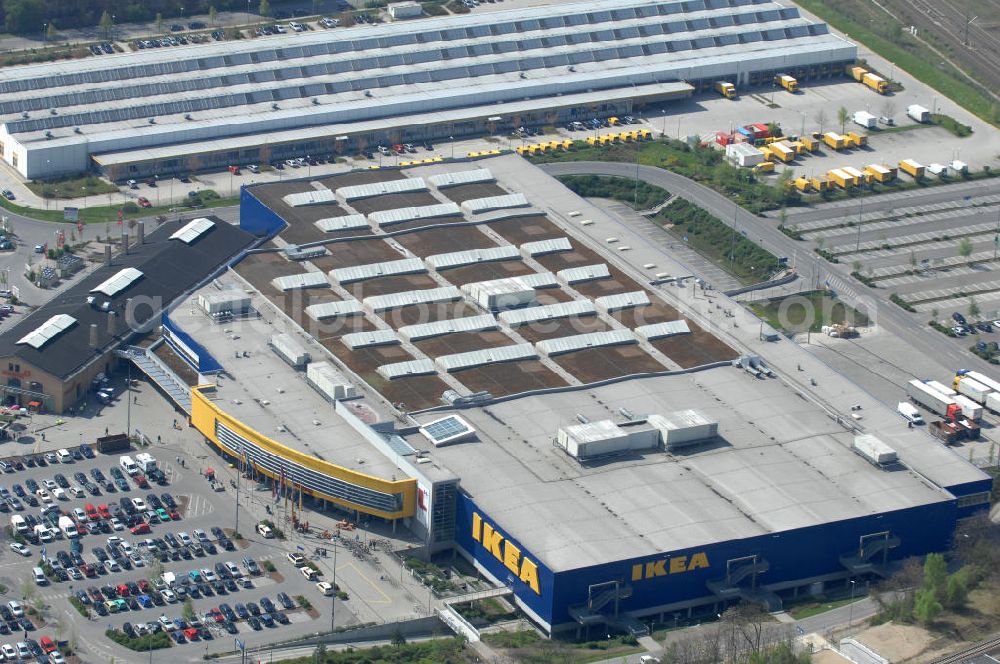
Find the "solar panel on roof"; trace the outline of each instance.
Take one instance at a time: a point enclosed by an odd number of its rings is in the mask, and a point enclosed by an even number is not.
[[[121,270],[114,275],[110,277],[90,291],[92,293],[100,293],[111,298],[130,286],[137,280],[143,276],[142,272],[135,268],[129,267]]]
[[[171,235],[169,239],[178,239],[190,245],[191,244],[209,230],[214,227],[214,222],[205,218],[196,218],[191,221]]]
[[[50,318],[40,326],[16,342],[19,344],[26,344],[36,349],[40,349],[47,343],[75,324],[77,322],[75,318],[66,314],[58,314]]]
[[[475,429],[466,421],[458,415],[449,415],[421,426],[419,430],[433,445],[438,446],[465,438],[475,433]]]

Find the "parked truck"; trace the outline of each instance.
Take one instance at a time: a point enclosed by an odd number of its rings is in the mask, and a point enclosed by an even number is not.
[[[717,81],[715,84],[715,90],[723,96],[729,99],[736,99],[736,87],[731,83],[723,81]]]
[[[983,406],[977,403],[968,397],[959,394],[952,397],[961,410],[961,412],[964,417],[976,422],[982,420],[983,410]]]
[[[916,379],[908,381],[906,391],[909,398],[916,403],[941,416],[945,417],[949,415],[948,406],[956,403],[956,401],[950,397],[929,386],[922,381]]]
[[[136,463],[141,471],[146,474],[156,470],[157,468],[157,460],[151,455],[147,453],[138,453],[135,458]]]
[[[791,93],[796,93],[799,88],[797,80],[792,76],[785,74],[780,74],[775,77],[775,82]]]
[[[880,439],[873,435],[869,434],[863,434],[854,436],[853,450],[867,460],[873,465],[880,467],[893,463],[898,459],[897,453]]]
[[[987,387],[993,392],[1000,393],[1000,382],[980,372],[973,370],[958,370],[953,381],[953,387],[957,388],[958,383],[964,378],[969,378]]]
[[[847,147],[847,137],[846,137],[835,132],[828,132],[823,135],[823,142],[831,148],[835,150],[840,150]]]
[[[974,401],[979,404],[985,404],[987,396],[993,391],[990,388],[968,376],[956,376],[953,384],[958,393]]]
[[[897,175],[897,169],[887,166],[879,164],[870,164],[864,168],[864,172],[872,177],[876,181],[880,183],[887,183],[896,179]]]
[[[907,109],[907,114],[910,118],[919,123],[929,123],[931,120],[931,111],[919,105],[910,105]]]
[[[888,89],[888,83],[884,78],[872,73],[866,73],[861,80],[863,84],[880,94],[885,94]]]
[[[878,117],[866,111],[858,111],[853,114],[853,122],[867,129],[876,128],[878,121]]]
[[[918,409],[910,403],[904,401],[897,404],[897,412],[905,418],[910,423],[919,425],[924,423],[921,415]]]

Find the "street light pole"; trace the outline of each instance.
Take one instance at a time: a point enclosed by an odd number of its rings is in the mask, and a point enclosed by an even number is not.
[[[848,629],[852,628],[853,620],[853,605],[855,586],[855,580],[851,579],[850,578],[851,592],[849,608],[849,618]]]
[[[855,254],[859,253],[861,235],[862,225],[863,211],[864,189],[864,184],[862,181],[861,186],[861,193],[859,209],[858,224],[858,229]]]
[[[336,573],[337,569],[337,543],[332,542],[334,550],[333,573],[333,587],[334,591],[331,603],[331,625],[330,623],[331,633],[335,628],[335,610],[337,595]]]

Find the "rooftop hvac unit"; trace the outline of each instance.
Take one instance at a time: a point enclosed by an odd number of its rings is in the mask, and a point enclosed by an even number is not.
[[[280,357],[293,367],[300,368],[307,364],[310,360],[309,354],[294,338],[287,334],[282,333],[271,336],[268,342],[269,347]]]
[[[350,383],[343,374],[338,371],[329,362],[318,362],[307,365],[306,378],[308,383],[328,400],[332,401],[353,398],[358,395],[356,386]]]
[[[652,414],[647,419],[647,423],[659,431],[665,450],[670,451],[684,447],[701,443],[714,438],[718,435],[718,423],[709,419],[699,411],[691,410],[685,410],[666,414]]]
[[[581,461],[637,450],[656,448],[659,438],[655,429],[648,428],[626,431],[610,420],[594,421],[560,428],[557,435],[557,445],[563,449],[571,456]]]

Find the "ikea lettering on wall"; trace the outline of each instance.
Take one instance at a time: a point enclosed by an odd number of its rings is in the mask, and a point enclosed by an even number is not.
[[[522,552],[518,547],[508,540],[491,525],[483,520],[479,514],[474,512],[472,516],[472,536],[474,540],[481,543],[483,547],[502,563],[521,581],[530,587],[535,593],[540,595],[540,591],[537,564],[533,561],[522,556]]]
[[[636,581],[654,578],[667,575],[687,572],[710,567],[706,552],[700,552],[687,556],[675,556],[654,561],[632,565],[631,577],[632,581]]]

